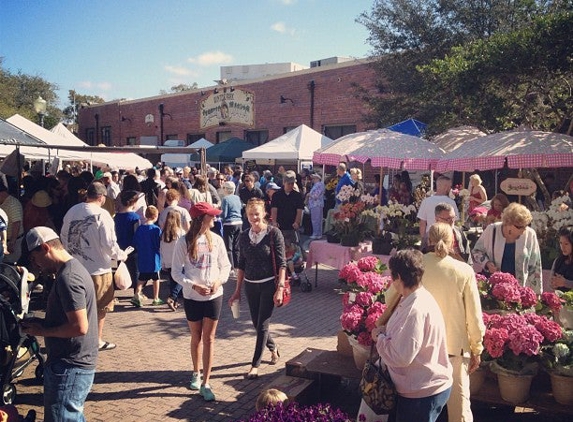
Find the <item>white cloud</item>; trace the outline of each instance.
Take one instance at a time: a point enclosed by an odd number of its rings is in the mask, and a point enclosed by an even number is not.
[[[97,82],[97,87],[102,90],[107,91],[111,90],[112,88],[112,84],[109,82],[99,82],[98,84]]]
[[[288,28],[284,22],[275,22],[277,23],[272,24],[270,28],[274,31],[281,33],[286,34],[294,35],[296,31],[294,28]]]
[[[211,52],[206,52],[196,57],[192,57],[187,59],[189,63],[195,63],[204,66],[216,65],[223,64],[227,64],[232,63],[233,59],[232,55],[218,51],[213,51]]]
[[[79,83],[79,87],[85,89],[90,89],[95,85],[90,81],[82,81],[80,82]]]
[[[164,68],[167,72],[175,75],[182,76],[186,76],[191,74],[190,70],[186,68],[181,66],[177,66],[165,65]]]
[[[295,4],[297,0],[278,0],[284,5],[289,6]]]

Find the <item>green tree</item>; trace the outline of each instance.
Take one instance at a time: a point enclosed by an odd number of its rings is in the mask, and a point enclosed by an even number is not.
[[[198,89],[198,85],[195,81],[194,83],[190,85],[186,84],[180,84],[172,86],[169,91],[161,90],[160,91],[160,95],[165,95],[171,93],[178,93],[196,89]]]
[[[71,125],[76,125],[78,110],[83,106],[94,104],[101,104],[105,102],[105,100],[99,96],[85,95],[77,93],[75,90],[68,90],[68,99],[69,103],[63,110],[63,115],[66,124]]]
[[[36,75],[29,75],[25,74],[20,71],[14,74],[7,70],[3,66],[3,58],[0,56],[0,117],[5,119],[17,113],[35,122],[37,121],[37,116],[33,106],[34,101],[40,96],[47,101],[47,110],[44,122],[45,127],[49,128],[58,123],[62,115],[61,111],[55,106],[58,102],[58,97],[56,93],[58,86],[45,80],[41,77]]]
[[[557,0],[553,1],[533,0],[376,0],[370,12],[361,14],[357,21],[365,26],[370,32],[368,40],[373,47],[373,56],[377,58],[374,64],[377,76],[379,93],[359,92],[372,110],[369,120],[379,126],[385,126],[408,117],[415,117],[431,124],[430,130],[435,129],[433,122],[437,121],[443,123],[464,116],[457,110],[453,110],[447,99],[441,99],[431,80],[418,70],[435,60],[445,59],[456,45],[461,51],[473,43],[486,40],[497,34],[509,34],[530,26],[538,18],[559,10],[570,8],[571,0]],[[500,110],[493,97],[488,105],[492,115]],[[471,79],[466,83],[475,84]]]

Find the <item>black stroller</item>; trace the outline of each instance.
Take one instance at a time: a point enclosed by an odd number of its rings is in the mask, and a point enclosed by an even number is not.
[[[30,300],[30,296],[28,288],[28,271],[23,267],[16,268],[8,264],[0,263],[0,379],[2,388],[1,403],[5,405],[13,403],[16,395],[16,388],[13,381],[18,377],[22,375],[26,367],[30,365],[35,359],[39,362],[35,370],[35,376],[38,381],[43,380],[44,366],[44,359],[40,352],[39,344],[34,336],[23,334],[20,329],[19,322],[27,313]]]

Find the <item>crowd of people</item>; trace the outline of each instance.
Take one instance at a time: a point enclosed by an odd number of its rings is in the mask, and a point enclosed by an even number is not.
[[[24,320],[22,327],[28,333],[46,337],[48,356],[45,382],[46,420],[58,420],[68,412],[82,414],[83,403],[93,381],[97,352],[116,349],[116,345],[104,338],[105,316],[114,309],[113,268],[124,260],[131,275],[134,307],[166,305],[175,312],[182,302],[190,334],[191,375],[190,386],[208,402],[216,399],[210,383],[217,326],[223,307],[223,285],[234,278],[234,290],[227,305],[240,301],[243,289],[256,335],[254,351],[246,379],[257,379],[265,348],[270,352],[270,364],[278,364],[281,351],[269,327],[274,308],[282,305],[282,291],[287,277],[296,278],[295,266],[305,262],[299,239],[305,213],[310,216],[311,240],[322,239],[327,187],[321,174],[303,170],[299,173],[281,167],[275,175],[267,169],[260,174],[237,166],[220,171],[210,166],[204,174],[194,168],[155,168],[122,175],[113,171],[95,174],[85,171],[75,175],[63,169],[52,177],[29,173],[22,179],[23,192],[11,190],[10,180],[0,181],[0,229],[4,262],[22,264],[36,270],[49,292],[45,320]],[[484,231],[472,249],[459,225],[458,205],[450,198],[451,180],[444,175],[436,179],[436,191],[421,202],[418,214],[423,253],[411,250],[399,251],[389,262],[393,282],[386,299],[401,301],[386,325],[372,331],[375,343],[397,386],[399,420],[434,420],[447,402],[449,421],[472,420],[469,398],[469,374],[479,366],[484,330],[473,266],[479,271],[511,273],[537,293],[543,292],[539,247],[528,208],[501,195],[493,196]],[[565,228],[558,233],[562,255],[555,261],[548,286],[565,289],[573,287],[573,231]],[[378,184],[372,194],[405,204],[413,202],[412,185],[407,172],[396,175],[388,192]],[[336,170],[334,194],[348,184],[361,194],[366,193],[361,170],[340,163]],[[470,199],[477,209],[487,198],[479,177],[470,177]],[[71,397],[58,391],[66,381],[62,374],[78,374],[80,395]],[[159,279],[169,280],[169,295],[160,298]],[[153,298],[144,297],[143,289],[150,280],[153,286]]]

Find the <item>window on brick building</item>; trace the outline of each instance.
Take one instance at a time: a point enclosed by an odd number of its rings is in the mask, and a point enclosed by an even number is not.
[[[111,140],[111,127],[109,126],[105,126],[101,128],[101,143],[102,143],[107,146],[111,146],[112,145]]]
[[[199,140],[203,138],[205,138],[205,133],[200,133],[202,134],[187,134],[187,144],[190,145]]]
[[[136,137],[127,137],[126,140],[126,145],[131,146],[137,145],[136,144]]]
[[[357,132],[356,131],[356,125],[325,125],[323,128],[324,135],[334,140],[343,136]]]
[[[244,139],[248,142],[256,146],[258,146],[262,145],[268,141],[269,137],[269,135],[268,130],[252,131],[248,130],[244,132]]]
[[[232,136],[232,132],[230,131],[222,131],[216,133],[216,142],[219,143],[223,142],[231,138]]]
[[[86,131],[86,141],[88,145],[95,146],[95,129],[93,128],[87,128]]]
[[[179,139],[177,134],[167,134],[165,140],[177,140]]]
[[[287,127],[283,127],[283,134],[285,134],[290,131],[296,128],[298,126],[285,126]]]

